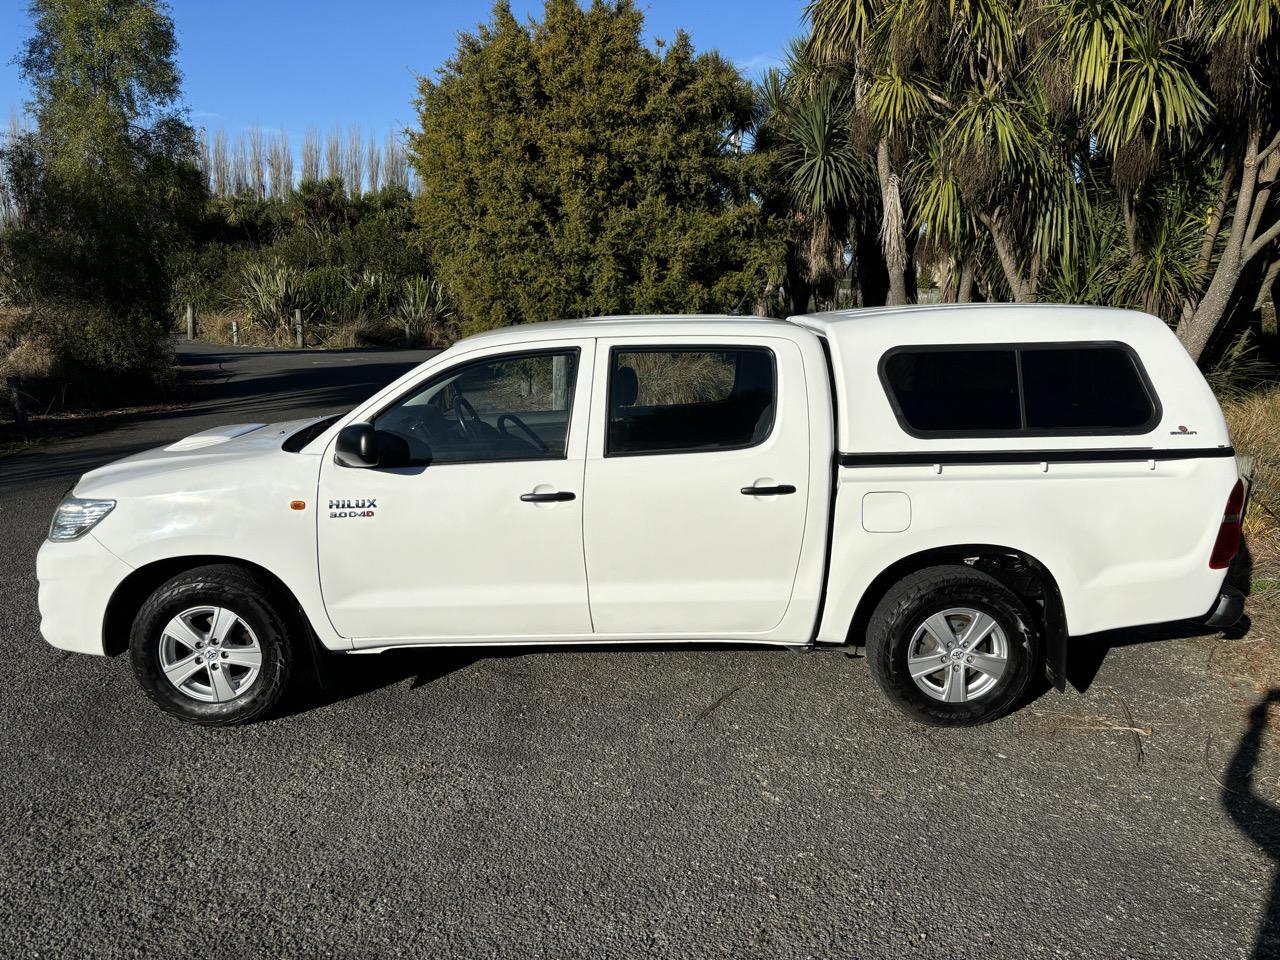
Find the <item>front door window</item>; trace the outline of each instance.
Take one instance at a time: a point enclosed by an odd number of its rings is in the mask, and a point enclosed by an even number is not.
[[[576,349],[489,358],[457,367],[396,402],[373,419],[374,428],[400,436],[409,446],[411,461],[414,465],[565,458],[578,356]]]

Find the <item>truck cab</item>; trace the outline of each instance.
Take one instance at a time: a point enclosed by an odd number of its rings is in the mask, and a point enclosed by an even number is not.
[[[510,327],[462,340],[342,416],[281,425],[245,424],[206,432],[87,473],[60,507],[38,561],[43,636],[57,647],[104,655],[129,649],[141,684],[163,709],[196,723],[242,723],[273,709],[309,643],[331,653],[371,653],[396,647],[711,642],[812,646],[859,642],[883,690],[908,714],[931,723],[979,723],[1015,708],[1042,669],[1060,682],[1072,635],[1197,616],[1229,620],[1240,605],[1221,585],[1238,537],[1243,494],[1221,411],[1195,365],[1159,319],[1127,311],[1054,306],[981,305],[847,311],[777,320],[735,317],[625,317]]]

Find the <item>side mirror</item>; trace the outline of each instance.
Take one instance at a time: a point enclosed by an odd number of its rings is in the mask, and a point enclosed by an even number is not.
[[[408,444],[401,437],[384,431],[376,431],[372,425],[367,423],[353,423],[343,428],[338,435],[335,446],[335,462],[342,466],[356,468],[388,467],[407,466],[410,460]]]

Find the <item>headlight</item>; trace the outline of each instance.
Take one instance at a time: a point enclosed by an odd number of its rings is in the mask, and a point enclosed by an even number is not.
[[[94,499],[85,499],[68,496],[57,507],[49,531],[49,541],[70,541],[78,539],[90,530],[106,516],[116,505],[116,500]]]

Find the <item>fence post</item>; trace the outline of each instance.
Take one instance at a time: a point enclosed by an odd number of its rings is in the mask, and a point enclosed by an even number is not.
[[[186,307],[186,316],[187,340],[192,342],[195,338],[195,312],[194,305],[189,303]]]
[[[568,389],[568,357],[564,355],[557,355],[553,357],[552,377],[552,390],[551,409],[556,410],[567,410],[569,406]]]
[[[231,322],[232,339],[233,345],[239,345],[239,325],[238,320],[234,319]]]
[[[23,395],[18,377],[10,374],[5,380],[15,418],[15,426],[19,429],[24,429],[27,424],[27,414]]]
[[[300,309],[295,309],[294,314],[296,338],[296,344],[298,348],[303,348],[303,324],[302,313]]]

